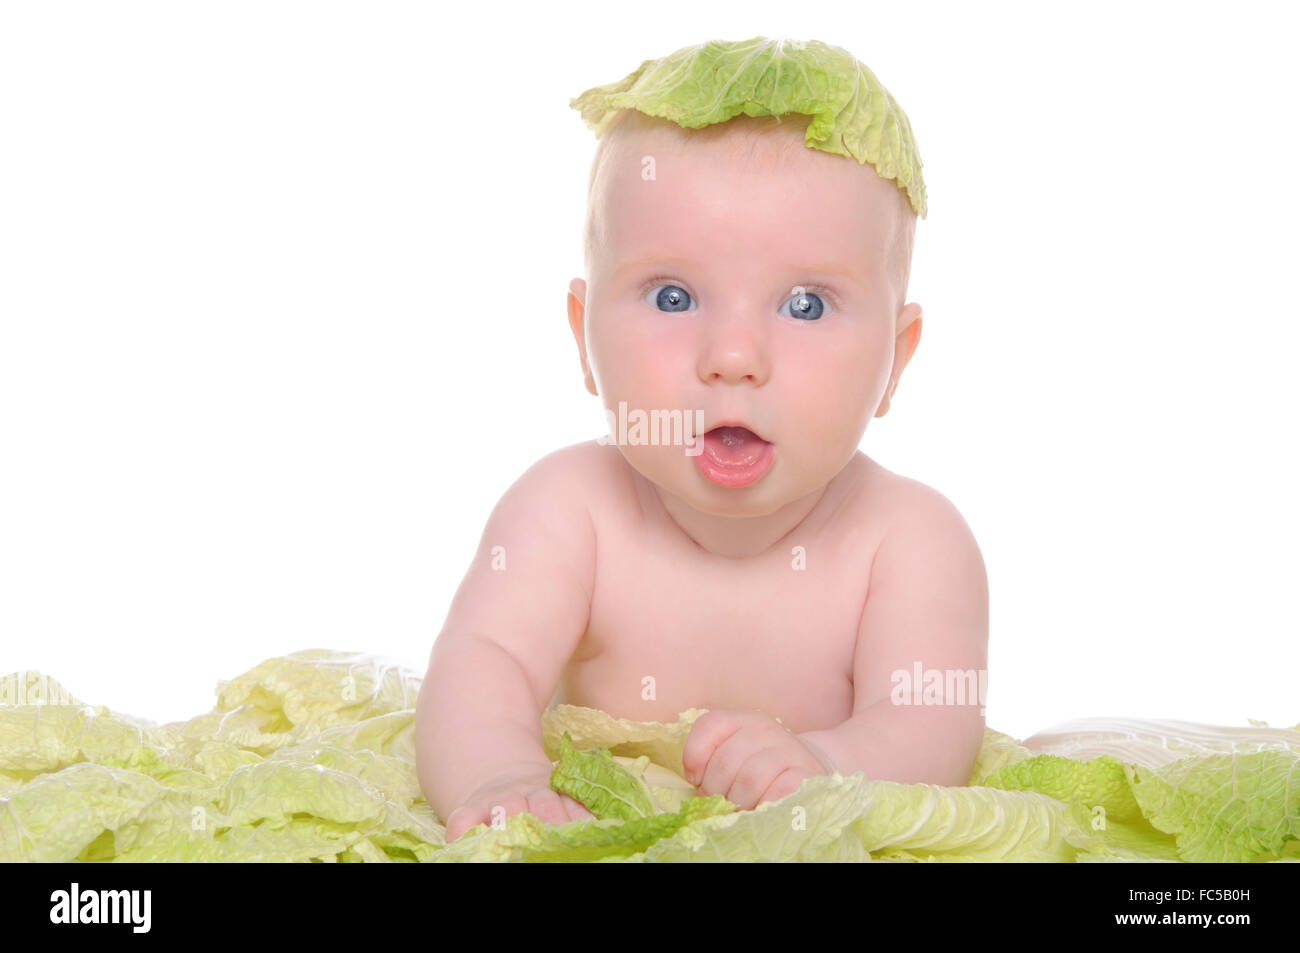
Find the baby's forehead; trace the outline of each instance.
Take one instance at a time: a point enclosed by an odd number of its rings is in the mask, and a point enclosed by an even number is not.
[[[601,175],[610,180],[645,179],[647,160],[653,162],[655,178],[664,181],[658,172],[685,174],[704,169],[736,174],[780,173],[820,183],[869,203],[875,212],[872,219],[888,218],[891,229],[903,223],[899,216],[911,212],[906,196],[894,181],[882,178],[870,164],[811,148],[805,144],[805,129],[811,117],[799,114],[754,117],[742,115],[698,129],[686,129],[671,122],[629,110],[617,117],[601,142],[591,172],[592,199],[598,198],[594,186]]]
[[[741,115],[722,123],[716,123],[696,129],[683,128],[669,121],[629,111],[616,120],[603,141],[611,150],[638,156],[657,153],[679,156],[706,154],[711,161],[724,161],[733,166],[763,169],[794,163],[809,169],[818,154],[805,145],[805,128],[811,117],[795,114],[779,118],[770,116],[754,117]],[[835,158],[821,152],[826,158]]]
[[[768,197],[768,208],[796,226],[852,232],[877,250],[891,243],[905,225],[910,208],[905,195],[892,180],[883,179],[870,164],[809,148],[803,140],[809,116],[791,115],[780,118],[743,116],[696,130],[683,129],[668,121],[639,116],[615,123],[602,144],[605,151],[593,164],[590,194],[592,225],[617,217],[626,224],[661,218],[664,205],[681,214],[703,203],[732,202],[739,206],[762,194]]]

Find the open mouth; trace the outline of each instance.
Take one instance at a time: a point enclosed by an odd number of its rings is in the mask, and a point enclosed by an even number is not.
[[[752,430],[742,426],[719,426],[705,433],[706,447],[711,447],[716,460],[720,465],[731,466],[750,466],[770,444]]]
[[[707,479],[717,485],[732,488],[746,486],[755,482],[765,475],[775,459],[773,445],[749,428],[734,423],[715,427],[704,435],[702,452],[694,458],[698,470]]]

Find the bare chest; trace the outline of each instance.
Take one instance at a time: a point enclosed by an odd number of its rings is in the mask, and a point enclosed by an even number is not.
[[[854,651],[867,590],[872,548],[865,544],[870,527],[846,528],[779,547],[752,559],[728,560],[685,548],[631,522],[619,532],[603,532],[598,543],[596,579],[587,631],[563,677],[557,700],[603,709],[618,716],[638,720],[673,721],[687,707],[761,709],[796,731],[830,727],[845,720],[852,712]]]

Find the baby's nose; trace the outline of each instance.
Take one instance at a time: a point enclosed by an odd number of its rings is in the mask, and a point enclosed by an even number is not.
[[[760,384],[766,377],[762,362],[753,348],[730,347],[726,348],[714,348],[701,359],[701,379],[708,383],[723,383],[733,385],[743,383]]]

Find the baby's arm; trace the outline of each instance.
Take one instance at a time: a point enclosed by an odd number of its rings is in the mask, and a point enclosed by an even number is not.
[[[987,572],[978,546],[962,516],[946,497],[918,483],[900,517],[890,529],[875,556],[855,654],[853,716],[835,728],[803,733],[798,736],[826,753],[840,775],[864,771],[869,778],[910,783],[966,785],[982,744],[985,722],[978,686],[981,677],[986,678],[989,607]],[[975,672],[973,681],[961,678],[966,698],[941,695],[942,704],[917,704],[909,690],[905,704],[896,704],[894,672],[905,671],[914,685],[917,662],[924,677],[915,694],[924,695],[926,673],[936,671],[943,675],[945,688],[965,672]]]
[[[419,785],[436,814],[447,821],[449,842],[473,824],[491,821],[491,806],[500,805],[507,816],[525,810],[553,823],[590,815],[575,802],[549,790],[550,763],[543,750],[539,719],[587,626],[595,564],[595,537],[578,467],[580,448],[567,448],[539,460],[502,497],[488,521],[475,559],[456,593],[443,628],[435,642],[417,703],[416,756]]]
[[[846,721],[829,729],[792,733],[762,710],[712,710],[695,721],[682,753],[686,777],[705,794],[722,794],[745,810],[790,795],[809,777],[836,772],[845,775],[861,772],[873,779],[953,785],[967,784],[983,740],[984,724],[979,687],[987,656],[988,608],[987,578],[980,551],[964,520],[949,501],[923,484],[914,484],[898,508],[898,515],[876,552],[854,655],[854,711]],[[970,694],[962,699],[938,697],[939,704],[925,704],[925,673],[938,671],[946,688],[949,673],[971,673]],[[917,689],[921,704],[895,705],[893,673],[900,671],[913,678],[918,662],[923,675]]]

